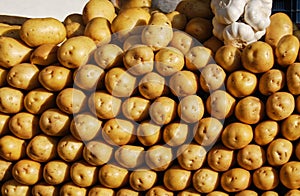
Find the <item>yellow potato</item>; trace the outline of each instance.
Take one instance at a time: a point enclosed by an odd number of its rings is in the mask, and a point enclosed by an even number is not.
[[[84,24],[86,24],[91,20],[96,17],[103,17],[110,21],[111,23],[115,16],[115,10],[114,6],[111,1],[107,0],[89,0],[85,5],[83,9],[82,17],[84,22]]]
[[[174,11],[166,14],[167,18],[171,21],[172,27],[176,29],[182,30],[184,29],[187,22],[187,18],[184,14],[177,11]]]
[[[29,47],[22,43],[22,42],[10,37],[0,37],[0,46],[1,44],[0,51],[0,65],[5,68],[9,68],[15,65],[29,60],[32,50],[33,49]]]
[[[67,33],[66,37],[69,38],[76,36],[79,36],[84,34],[85,26],[83,20],[82,14],[80,14],[74,13],[69,15],[65,18],[64,23],[66,29],[66,33]]]
[[[19,33],[20,31],[21,26],[17,25],[6,25],[8,26],[1,25],[0,28],[0,36],[11,37],[16,39],[20,39]]]
[[[101,45],[108,44],[111,40],[111,32],[110,28],[111,24],[110,23],[106,18],[100,17],[96,17],[94,18],[88,22],[85,28],[84,35],[89,37],[94,40],[97,45]]]
[[[191,35],[197,39],[198,41],[203,42],[209,39],[212,35],[212,30],[213,28],[211,20],[199,17],[195,17],[190,20],[189,21],[186,25],[185,30],[185,32]]]
[[[57,54],[58,46],[54,44],[42,44],[34,50],[30,57],[30,62],[33,64],[42,65],[44,66],[52,64],[58,61],[57,56]]]
[[[150,8],[152,3],[152,1],[150,0],[143,0],[145,1],[137,0],[120,0],[120,9],[125,9],[139,7]]]
[[[277,63],[282,66],[287,66],[295,62],[298,56],[299,46],[299,41],[297,37],[293,35],[284,35],[279,41],[276,48],[275,47],[275,52]]]
[[[66,30],[64,24],[55,18],[48,17],[46,18],[33,18],[29,19],[22,24],[20,31],[20,36],[21,38],[28,46],[35,47],[40,45],[49,43],[54,44],[58,44],[62,42],[66,37]]]
[[[212,18],[213,14],[210,8],[210,0],[201,0],[203,1],[195,0],[183,0],[177,5],[176,10],[181,13],[182,13],[187,16],[188,20],[189,19],[196,17],[200,17],[207,18],[207,19]]]

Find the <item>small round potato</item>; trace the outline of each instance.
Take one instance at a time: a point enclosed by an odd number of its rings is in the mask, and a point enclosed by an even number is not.
[[[73,79],[75,85],[84,90],[93,91],[94,91],[100,88],[103,82],[105,73],[103,69],[95,65],[91,64],[88,64],[78,67],[74,73]]]
[[[64,24],[58,20],[54,18],[50,17],[45,17],[47,18],[32,18],[25,21],[22,25],[20,31],[20,36],[21,38],[28,46],[35,47],[39,46],[43,44],[54,44],[56,45],[60,43],[65,40],[66,36],[66,30]]]
[[[123,186],[128,182],[129,176],[129,171],[115,164],[106,164],[99,169],[99,175],[98,175],[100,183],[104,186],[108,188],[119,188]]]
[[[63,196],[67,195],[82,196],[87,194],[87,190],[86,188],[75,185],[73,182],[68,182],[64,184],[60,187],[60,190],[59,195],[63,195]]]
[[[193,175],[193,180],[192,178],[194,188],[199,192],[202,193],[207,193],[211,192],[216,189],[219,184],[219,173],[211,169],[207,168],[200,168],[200,169],[196,171]]]
[[[178,192],[177,196],[200,196],[200,193],[193,188],[188,188],[182,191]]]
[[[226,193],[221,191],[213,191],[208,194],[206,195],[209,196],[228,196],[230,195]]]
[[[13,66],[24,62],[29,60],[33,49],[22,42],[13,38],[1,36],[0,39],[0,46],[1,44],[0,53],[0,63],[1,67],[8,68],[13,67]]]
[[[164,125],[169,123],[176,117],[177,113],[177,103],[172,99],[168,97],[164,96],[156,99],[155,100],[151,105],[149,109],[149,114],[152,121],[159,125]]]
[[[259,82],[259,92],[263,94],[264,95],[270,95],[276,92],[281,90],[285,85],[286,83],[286,79],[285,72],[282,71],[278,69],[270,69],[270,70],[266,72],[260,77]]]
[[[172,191],[180,191],[185,189],[190,186],[192,179],[192,175],[191,171],[186,170],[178,166],[173,166],[165,171],[163,177],[163,183],[166,188]]]
[[[206,108],[208,112],[211,116],[221,120],[222,119],[224,119],[232,115],[234,111],[234,108],[236,104],[236,100],[228,93],[224,90],[216,90],[210,94],[206,101]]]
[[[56,103],[59,109],[64,112],[68,114],[76,114],[83,110],[86,107],[87,103],[87,97],[84,92],[78,89],[74,88],[66,88],[59,92],[59,93],[56,98]]]
[[[221,144],[215,146],[208,152],[207,159],[208,165],[214,170],[220,172],[224,172],[230,169],[230,167],[234,164],[235,160],[235,157],[234,150],[232,150],[226,147]]]
[[[95,113],[98,118],[103,119],[110,119],[114,118],[118,115],[121,110],[121,106],[122,102],[120,98],[115,97],[104,91],[96,91],[95,93],[91,94],[89,98],[88,99],[88,105],[91,112]]]
[[[241,67],[241,59],[242,51],[237,48],[231,45],[224,45],[217,50],[215,54],[215,59],[216,63],[220,65],[224,70],[230,73],[231,72],[235,71]]]
[[[139,34],[135,35],[132,35],[125,39],[123,43],[123,50],[126,51],[130,48],[136,45],[140,45],[142,44],[141,35],[137,35]]]
[[[287,92],[276,92],[274,93],[268,97],[266,104],[266,113],[269,118],[277,121],[282,120],[286,118],[292,114],[294,110],[295,106],[295,102],[294,98],[292,94]]]
[[[272,166],[279,166],[283,165],[288,162],[291,156],[293,151],[293,147],[292,143],[288,140],[283,138],[280,138],[273,140],[269,145],[267,149],[267,159],[268,163]]]
[[[38,77],[39,73],[39,71],[38,67],[32,64],[28,63],[22,63],[14,66],[10,69],[7,75],[7,83],[11,86],[19,89],[26,90],[31,90],[38,87],[39,85]]]
[[[210,49],[213,53],[213,54],[217,54],[216,53],[220,47],[222,47],[224,45],[223,41],[219,40],[216,36],[213,36],[211,37],[203,43],[203,47],[204,46]]]
[[[174,74],[183,69],[184,65],[184,56],[181,52],[181,51],[175,48],[171,47],[163,47],[165,48],[161,48],[155,55],[155,68],[158,73],[163,76],[170,76]]]
[[[161,130],[161,126],[154,123],[155,122],[147,121],[142,121],[137,128],[137,137],[140,143],[141,143],[145,146],[152,146],[156,144],[160,141],[162,134]]]
[[[300,80],[299,76],[300,72],[300,63],[294,63],[290,65],[289,65],[286,72],[286,82],[289,92],[293,94],[294,95],[299,95],[300,93]]]
[[[87,63],[90,57],[92,52],[96,49],[96,45],[93,39],[90,38],[86,36],[77,36],[68,39],[59,47],[57,55],[59,62],[64,66],[71,69],[77,68]]]
[[[189,129],[189,125],[181,122],[172,122],[168,124],[163,128],[163,139],[165,143],[166,144],[173,147],[183,145],[181,144],[185,143],[188,138]]]
[[[40,114],[49,109],[54,107],[55,105],[55,95],[54,93],[43,88],[39,88],[32,90],[25,95],[24,100],[24,106],[27,111],[33,114]]]
[[[212,35],[213,26],[211,20],[199,17],[195,17],[195,18],[190,19],[185,28],[185,32],[196,38],[199,42],[203,42],[210,38]]]
[[[127,98],[122,104],[122,112],[125,117],[130,120],[135,120],[133,121],[139,122],[145,120],[149,115],[149,110],[150,104],[151,104],[149,100],[141,97],[129,97],[131,98]]]
[[[279,196],[277,192],[273,191],[265,191],[267,192],[263,192],[262,195],[263,196]]]
[[[135,141],[136,137],[135,132],[135,128],[134,124],[130,121],[122,119],[114,118],[109,120],[107,120],[102,129],[102,136],[106,142],[112,145],[119,146],[128,144],[132,144]]]
[[[291,189],[293,190],[289,190],[285,195],[286,196],[296,196],[300,194],[300,190],[296,189]]]
[[[123,50],[118,46],[114,44],[105,44],[98,47],[97,48],[94,53],[94,58],[98,66],[99,66],[103,69],[109,69],[118,65],[121,64],[123,56]]]
[[[299,170],[300,172],[300,162],[298,161],[290,161],[281,167],[280,172],[280,180],[282,184],[286,187],[290,189],[299,189],[300,187],[299,179],[300,175]]]
[[[204,146],[210,146],[214,144],[216,142],[222,131],[223,127],[222,123],[218,119],[211,117],[207,117],[200,119],[193,127],[194,138],[197,143]]]
[[[84,35],[89,37],[95,41],[96,45],[101,45],[108,44],[111,40],[111,32],[110,28],[111,24],[110,23],[106,18],[100,17],[96,17],[92,19],[86,24]]]
[[[248,188],[251,182],[250,177],[251,179],[251,175],[250,172],[244,169],[240,168],[233,168],[229,170],[222,174],[221,178],[220,183],[223,189],[228,192],[238,192],[244,190]]]
[[[130,188],[123,188],[119,189],[116,193],[116,196],[128,196],[126,195],[135,196],[140,196],[140,193],[137,191],[133,190]]]
[[[203,90],[207,92],[211,92],[220,88],[225,87],[224,83],[225,83],[226,74],[222,67],[216,64],[208,64],[201,70],[200,79],[200,85]]]
[[[110,196],[115,196],[115,192],[114,189],[104,187],[104,186],[97,185],[92,187],[91,187],[88,193],[88,196],[103,196],[101,195]]]
[[[12,179],[5,182],[3,182],[1,189],[1,194],[4,196],[30,196],[31,194],[30,190],[30,186],[22,184],[13,179]]]
[[[0,138],[0,157],[8,161],[16,161],[22,159],[26,154],[26,144],[25,140],[9,135],[6,135]]]
[[[11,117],[9,121],[9,130],[16,136],[22,139],[30,139],[32,138],[40,132],[39,125],[39,117],[34,115],[30,113],[24,112],[20,112]]]
[[[137,168],[143,164],[144,164],[144,158],[145,152],[143,147],[142,146],[126,145],[122,145],[124,146],[120,146],[115,152],[115,160],[122,166],[127,169],[130,169]]]
[[[210,2],[208,1],[188,0],[190,1],[180,1],[176,7],[176,9],[177,11],[186,15],[188,19],[194,18],[195,17],[212,18],[213,14],[211,9],[210,8]]]
[[[241,58],[243,67],[247,70],[253,73],[261,73],[265,72],[269,70],[273,67],[274,63],[274,56],[272,47],[267,43],[262,41],[258,41],[250,44],[245,47],[242,52]]]
[[[235,97],[239,98],[243,97],[248,96],[255,92],[257,85],[257,79],[256,75],[248,71],[244,70],[237,70],[239,71],[235,71],[231,72],[227,79],[226,86],[226,88],[231,95]]]
[[[297,37],[293,35],[284,35],[279,41],[275,49],[276,60],[278,64],[285,67],[295,62],[298,56],[299,48],[299,41]]]
[[[281,123],[281,127],[280,130],[283,136],[287,139],[291,141],[295,141],[295,140],[299,139],[300,135],[299,130],[300,132],[300,126],[299,128],[300,122],[300,115],[298,114],[292,114]]]
[[[91,140],[98,135],[100,130],[101,130],[102,121],[101,121],[95,116],[88,112],[86,112],[75,115],[73,118],[70,125],[70,131],[71,133],[76,139],[84,141],[88,141]]]
[[[186,33],[182,31],[174,31],[172,41],[168,44],[172,47],[176,48],[182,52],[184,54],[185,54],[193,47],[194,41],[195,41],[193,37]]]
[[[241,191],[235,194],[235,196],[258,196],[258,193],[256,191],[252,190],[245,190]]]
[[[6,113],[9,114],[15,114],[19,112],[23,109],[24,105],[23,101],[24,97],[24,95],[22,91],[15,89],[11,87],[1,87],[0,90],[0,112]]]
[[[71,135],[67,135],[62,138],[59,141],[57,145],[57,152],[60,158],[67,162],[73,162],[82,158],[82,154],[84,146],[84,143],[76,139]]]
[[[105,86],[108,92],[112,95],[118,97],[128,97],[132,95],[133,94],[136,87],[136,80],[138,79],[126,71],[124,68],[116,67],[111,69],[106,73],[105,78]]]
[[[184,169],[189,171],[193,171],[197,170],[201,168],[205,161],[207,152],[205,148],[201,145],[195,144],[196,143],[192,143],[188,144],[184,144],[179,147],[176,154],[179,165]]]
[[[42,131],[47,135],[52,136],[62,136],[66,135],[69,130],[69,127],[71,120],[69,116],[58,109],[56,108],[51,108],[42,113],[42,114],[39,119],[39,126]]]
[[[174,11],[170,12],[166,14],[167,18],[171,21],[172,28],[180,30],[184,30],[187,23],[187,18],[185,14],[184,16],[184,14],[177,11]]]
[[[82,36],[84,34],[85,26],[84,21],[83,23],[83,18],[82,14],[76,13],[72,13],[65,18],[63,23],[64,23],[66,30],[66,37],[69,38],[77,36]]]
[[[38,77],[39,81],[44,88],[50,91],[56,91],[54,92],[60,91],[68,86],[70,86],[72,83],[72,74],[71,70],[68,69],[59,65],[50,65],[41,70]]]
[[[47,184],[54,185],[58,185],[63,183],[69,180],[70,168],[69,164],[65,162],[62,160],[55,160],[48,162],[44,165],[43,172],[43,178]]]
[[[112,22],[115,17],[115,10],[114,6],[111,1],[107,0],[92,0],[88,2],[84,5],[82,16],[84,24],[88,24],[89,21],[96,17],[101,17],[105,18],[109,21]]]
[[[91,141],[87,142],[83,150],[83,157],[90,165],[99,166],[103,165],[111,160],[113,153],[114,148],[105,143],[98,141]]]
[[[151,170],[147,169],[136,169],[130,173],[129,180],[130,185],[134,190],[139,191],[146,191],[153,187],[154,185],[157,181],[157,173]]]
[[[147,99],[155,99],[166,94],[168,90],[167,85],[166,87],[166,82],[165,78],[157,73],[153,72],[150,72],[142,77],[139,82],[138,87],[139,93],[144,97]]]
[[[203,117],[204,113],[204,106],[203,101],[200,96],[194,95],[188,95],[190,96],[186,96],[180,100],[177,111],[180,118],[182,120],[188,123],[194,123],[198,121]]]
[[[189,70],[194,71],[198,71],[205,67],[207,64],[214,63],[212,56],[212,51],[209,49],[203,46],[194,46],[185,54],[185,58],[186,68]]]
[[[3,182],[8,180],[11,179],[12,175],[12,171],[13,163],[9,161],[7,161],[0,159],[0,181]]]
[[[15,180],[20,183],[27,185],[33,185],[37,183],[42,177],[42,167],[41,163],[28,159],[22,159],[15,163],[12,169],[12,174]]]
[[[45,66],[56,63],[58,61],[57,56],[57,54],[58,46],[54,44],[42,44],[33,51],[30,57],[30,61],[33,65],[34,64]]]
[[[260,146],[255,144],[250,144],[248,145],[242,149],[239,150],[237,154],[237,163],[243,168],[250,171],[250,170],[254,170],[259,168],[262,167],[266,160],[265,150]]]
[[[27,146],[26,147],[26,153],[29,158],[35,161],[37,161],[41,163],[43,162],[47,162],[55,158],[57,154],[56,151],[57,144],[58,142],[56,138],[48,136],[44,134],[40,134],[31,139]]]
[[[172,148],[167,146],[159,145],[153,145],[155,146],[151,146],[146,152],[145,159],[147,166],[151,169],[155,171],[163,171],[167,169],[171,164],[173,160]]]
[[[130,73],[137,76],[146,74],[147,73],[152,72],[154,65],[154,53],[152,49],[148,46],[144,45],[134,45],[126,51],[123,57],[123,61],[124,65],[129,73]]]
[[[198,86],[199,80],[197,76],[194,72],[187,70],[183,70],[175,73],[170,77],[169,82],[169,86],[171,91],[175,96],[180,97],[184,97],[190,95],[194,95],[198,91],[199,85]]]
[[[253,137],[253,131],[251,126],[250,125],[238,122],[234,122],[229,124],[224,128],[224,129],[221,136],[222,142],[225,146],[231,149],[241,149],[245,147],[252,141]]]
[[[87,163],[84,161],[80,161],[72,164],[70,168],[70,176],[72,180],[72,182],[78,186],[83,187],[88,187],[93,185],[96,183],[98,176],[98,170],[96,166],[92,166]]]
[[[34,196],[54,196],[59,195],[59,188],[52,185],[50,185],[44,182],[41,182],[36,184],[32,187],[31,192],[31,194]]]
[[[170,196],[174,196],[174,193],[163,186],[158,185],[151,188],[151,189],[146,192],[146,196],[154,196],[159,195]]]
[[[275,188],[279,183],[279,178],[278,171],[272,167],[268,166],[264,166],[254,171],[253,176],[253,182],[255,186],[261,190],[271,190]]]
[[[274,138],[278,135],[279,131],[279,127],[280,129],[278,122],[271,120],[267,120],[259,123],[255,126],[254,133],[254,141],[258,144],[262,146],[269,144],[270,142],[274,140]]]

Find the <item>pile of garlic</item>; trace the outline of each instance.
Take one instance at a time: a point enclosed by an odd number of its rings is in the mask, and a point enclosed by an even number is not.
[[[272,12],[272,0],[211,0],[211,8],[214,14],[213,23],[213,33],[217,38],[221,40],[227,45],[232,45],[238,48],[243,48],[247,45],[258,40],[264,36],[267,28],[270,24],[270,16]]]

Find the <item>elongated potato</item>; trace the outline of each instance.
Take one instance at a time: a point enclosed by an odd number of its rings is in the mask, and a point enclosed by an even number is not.
[[[84,7],[82,15],[83,19],[85,25],[86,24],[91,20],[96,17],[101,17],[105,18],[111,22],[115,18],[116,14],[115,15],[115,10],[114,6],[111,1],[107,0],[90,0]]]
[[[20,30],[20,36],[23,41],[28,45],[32,47],[36,47],[40,45],[49,43],[54,44],[58,44],[62,42],[66,37],[66,29],[63,23],[58,20],[54,18],[49,17],[47,18],[34,18],[30,19],[23,23]]]

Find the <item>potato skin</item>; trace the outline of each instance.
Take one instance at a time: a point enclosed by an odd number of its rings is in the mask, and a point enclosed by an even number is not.
[[[110,1],[106,0],[91,0],[84,6],[82,16],[84,24],[86,24],[91,20],[96,17],[101,17],[105,18],[111,22],[115,17],[115,10],[114,6]]]
[[[20,36],[23,41],[29,46],[34,47],[36,47],[40,45],[49,43],[52,44],[58,44],[62,42],[66,37],[66,31],[65,27],[62,22],[54,18],[48,17],[46,18],[32,18],[25,21],[21,27],[20,32]]]

